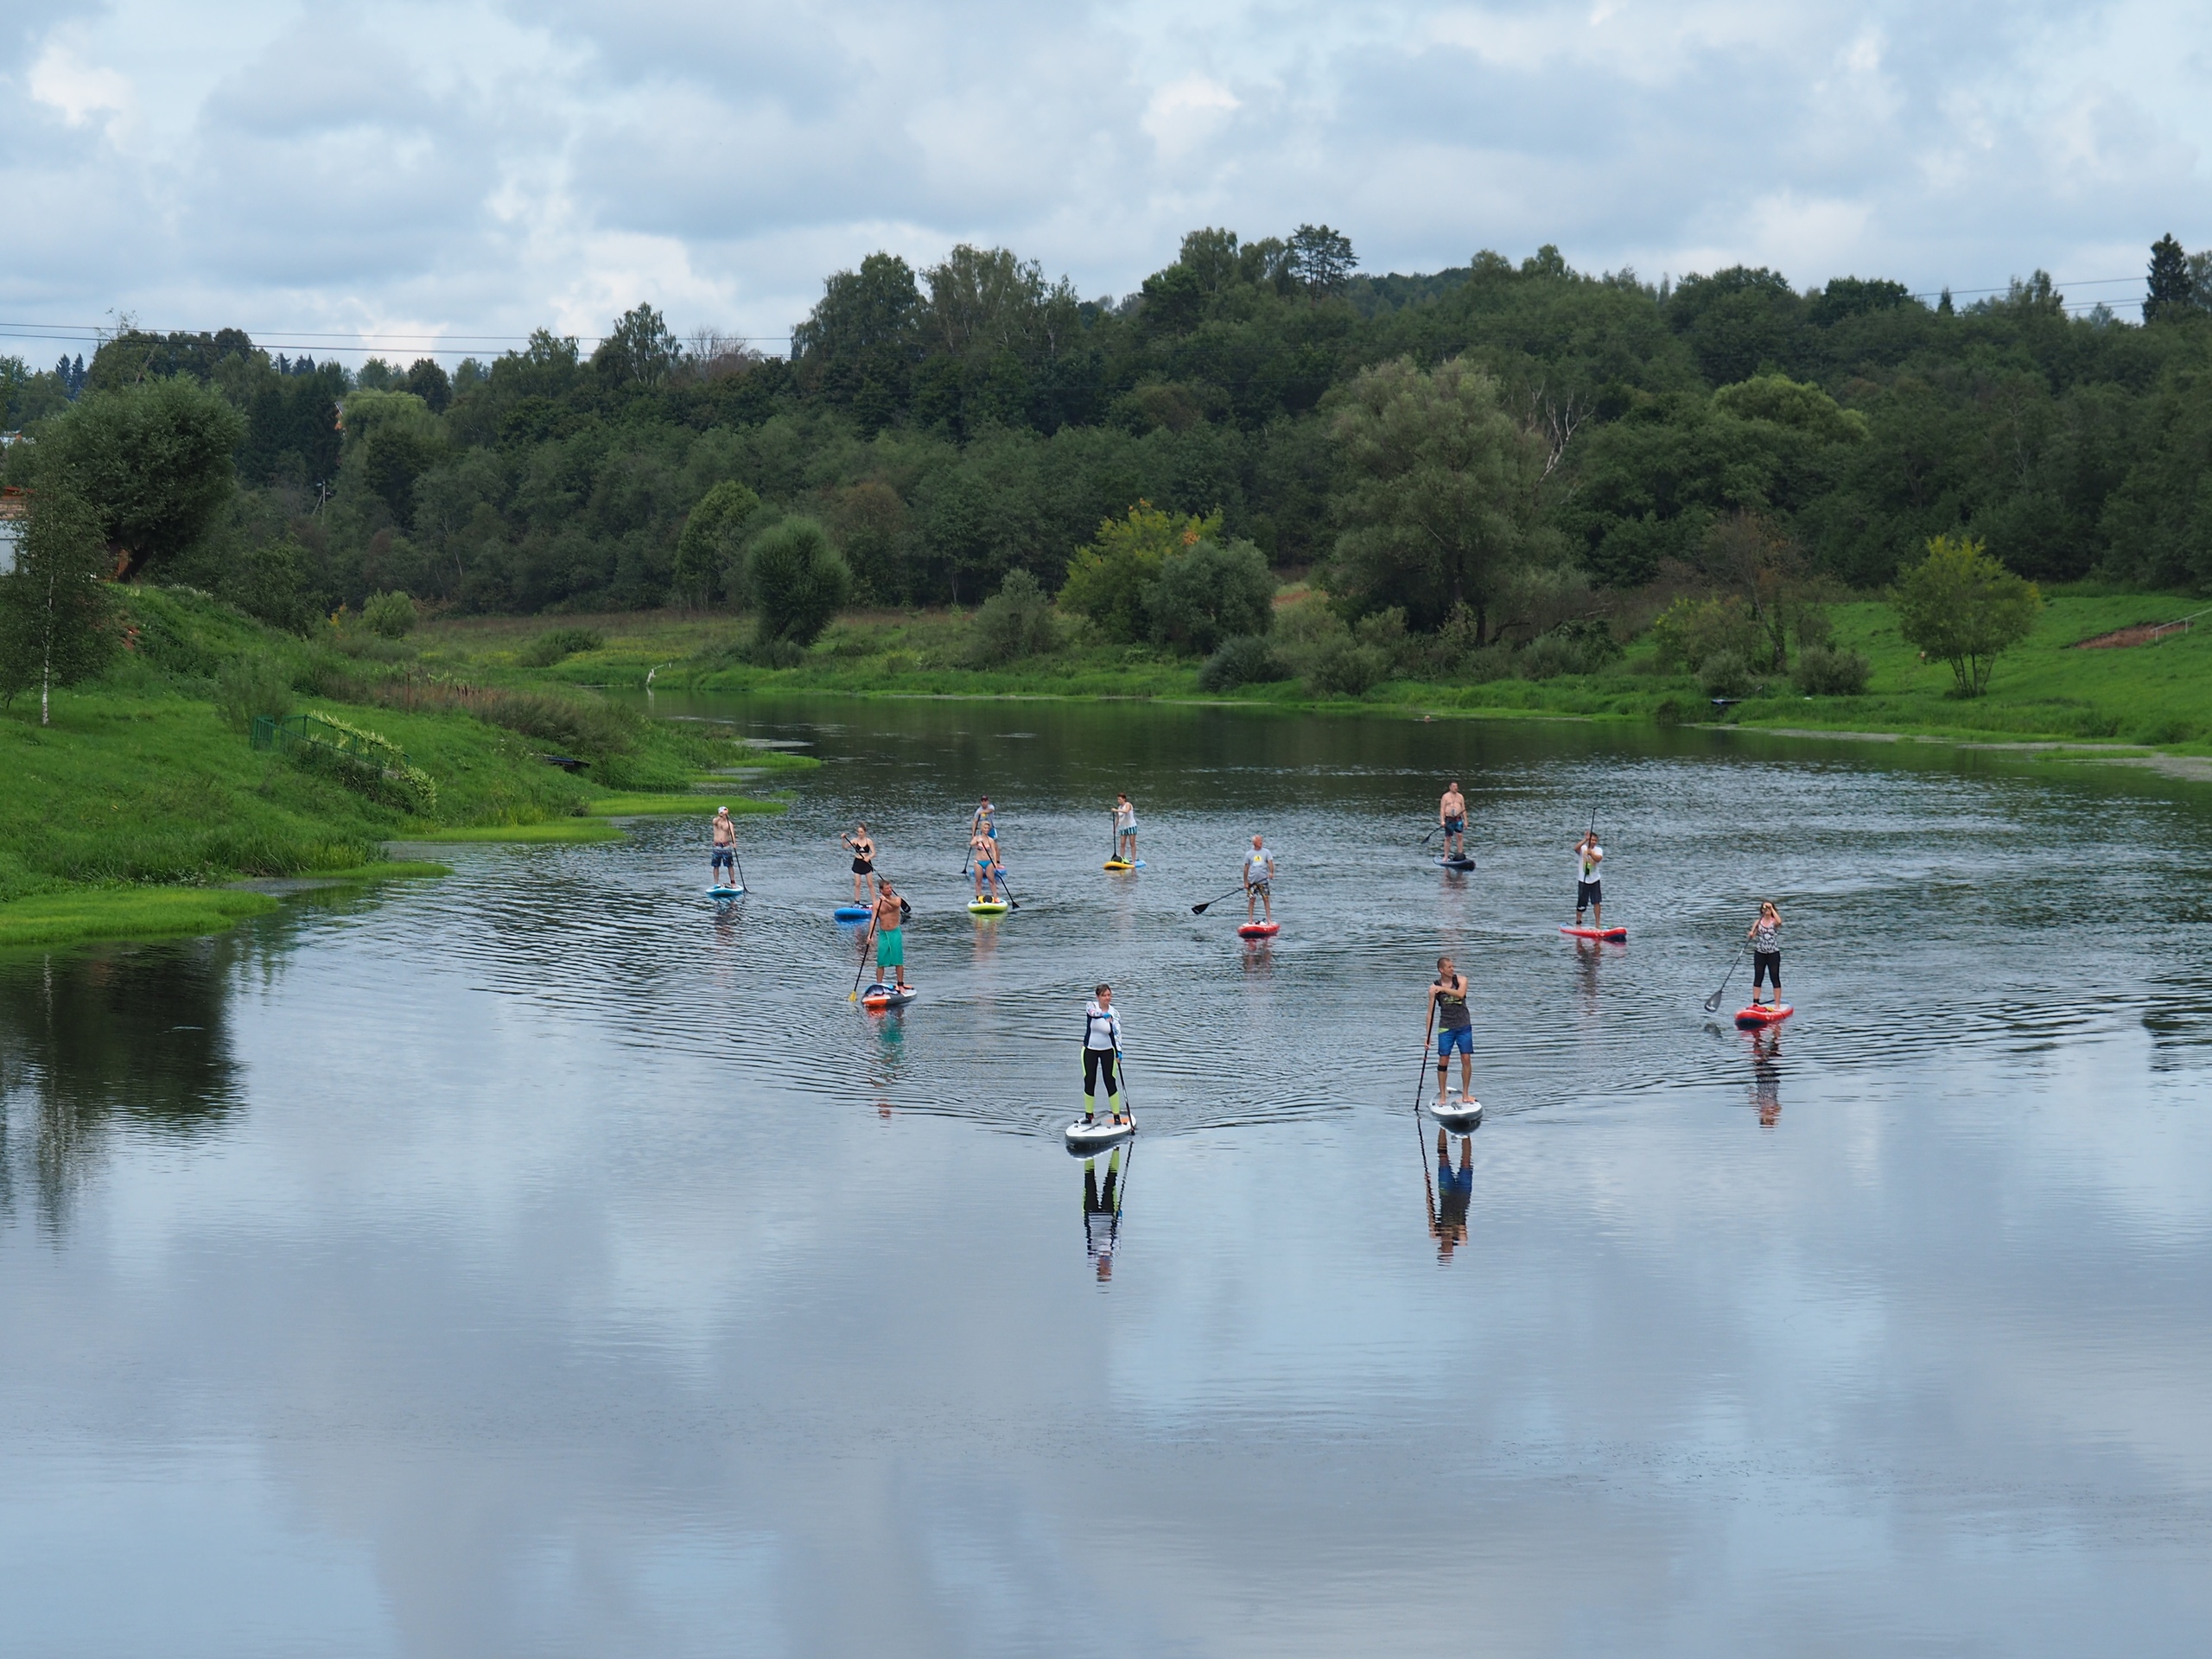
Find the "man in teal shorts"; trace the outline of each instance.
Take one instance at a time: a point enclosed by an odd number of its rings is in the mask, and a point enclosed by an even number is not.
[[[876,950],[877,981],[880,985],[895,984],[897,989],[906,990],[903,946],[903,902],[886,877],[877,876],[878,894],[874,912],[877,940]],[[887,981],[885,976],[887,969],[895,974],[895,981]]]

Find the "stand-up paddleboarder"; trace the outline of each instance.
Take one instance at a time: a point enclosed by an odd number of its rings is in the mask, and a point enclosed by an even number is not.
[[[1440,1106],[1446,1096],[1450,1057],[1456,1047],[1460,1056],[1461,1092],[1464,1098],[1471,1090],[1471,1023],[1467,1004],[1467,981],[1457,970],[1452,957],[1443,956],[1437,960],[1437,976],[1428,990],[1428,1021],[1437,1032],[1437,1101]]]
[[[1113,814],[1115,834],[1115,856],[1117,861],[1134,865],[1136,860],[1136,819],[1134,807],[1127,792],[1118,794]]]
[[[1084,1125],[1094,1123],[1096,1110],[1096,1099],[1101,1080],[1104,1083],[1109,1113],[1116,1125],[1128,1121],[1122,1105],[1117,1063],[1122,1043],[1122,1030],[1118,1014],[1113,1008],[1111,987],[1102,982],[1095,988],[1094,998],[1086,1005],[1084,1062]]]
[[[1758,915],[1746,937],[1752,948],[1754,988],[1751,1006],[1759,1006],[1761,985],[1771,983],[1773,1003],[1780,1005],[1781,942],[1782,918],[1774,902],[1762,901]]]
[[[1264,906],[1266,921],[1272,923],[1271,886],[1274,866],[1274,855],[1265,846],[1262,835],[1255,833],[1251,838],[1251,845],[1243,861],[1243,880],[1248,899],[1248,926],[1255,920],[1255,907]]]
[[[858,823],[855,831],[840,836],[841,843],[851,851],[852,858],[850,868],[854,884],[854,906],[865,907],[872,902],[870,883],[876,849],[864,823]]]
[[[1448,859],[1464,857],[1466,804],[1457,779],[1450,782],[1439,804],[1439,823],[1443,833],[1443,856]]]
[[[737,884],[734,863],[735,841],[734,827],[727,805],[717,806],[711,830],[710,886],[735,887]]]
[[[1594,909],[1594,925],[1602,931],[1603,926],[1600,866],[1605,855],[1592,828],[1578,842],[1575,849],[1577,879],[1575,926],[1582,927],[1585,908]]]
[[[887,988],[906,989],[903,944],[904,903],[887,878],[877,876],[874,919],[876,939],[877,983]],[[896,976],[892,981],[885,978],[887,969]]]

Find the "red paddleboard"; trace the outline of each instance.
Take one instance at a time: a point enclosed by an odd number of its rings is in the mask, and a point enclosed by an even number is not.
[[[1274,937],[1280,931],[1280,925],[1268,921],[1240,925],[1237,931],[1240,936],[1248,938],[1262,938]]]
[[[912,1001],[918,993],[912,986],[902,988],[877,987],[872,986],[862,993],[860,1000],[863,1007],[874,1011],[903,1007]]]
[[[1627,931],[1625,926],[1603,929],[1562,925],[1559,931],[1563,934],[1578,938],[1619,942],[1626,940]]]
[[[1734,1017],[1735,1023],[1739,1028],[1752,1029],[1772,1025],[1788,1018],[1794,1011],[1792,1005],[1754,1005],[1738,1011]]]

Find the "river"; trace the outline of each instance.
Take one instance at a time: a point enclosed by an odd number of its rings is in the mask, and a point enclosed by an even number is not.
[[[747,897],[709,901],[703,821],[643,820],[607,845],[448,849],[451,879],[307,897],[226,938],[0,958],[0,1646],[14,1656],[1621,1655],[2199,1653],[2212,1616],[2212,1001],[2204,807],[2119,772],[2060,774],[1967,752],[1529,722],[1454,723],[1015,702],[696,702],[660,698],[660,713],[725,720],[821,756],[785,817],[741,821]],[[829,914],[850,886],[836,835],[865,817],[911,901],[911,1008],[876,1016],[849,1001],[861,939]],[[1469,970],[1483,1127],[1444,1149],[1416,1113],[1424,988],[1440,951]],[[1111,1170],[1067,1155],[1085,995],[1114,984],[1141,1134]],[[1747,968],[1704,1010],[1762,896],[1782,905],[1790,1021],[1759,1037],[1733,1028]],[[963,823],[984,790],[995,798],[1018,912],[981,924],[963,910]],[[1573,842],[1595,817],[1618,946],[1570,941]],[[1277,939],[1247,945],[1230,887],[1254,830],[1277,855]],[[1441,872],[1418,842],[1446,777],[1467,785],[1474,873]],[[1134,794],[1146,869],[1109,876],[1109,806]]]

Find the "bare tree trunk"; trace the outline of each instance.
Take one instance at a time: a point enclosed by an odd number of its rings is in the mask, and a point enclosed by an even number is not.
[[[41,722],[42,728],[50,725],[50,696],[52,648],[55,622],[54,610],[54,589],[55,579],[52,573],[49,559],[49,590],[47,603],[47,620],[42,637]]]

